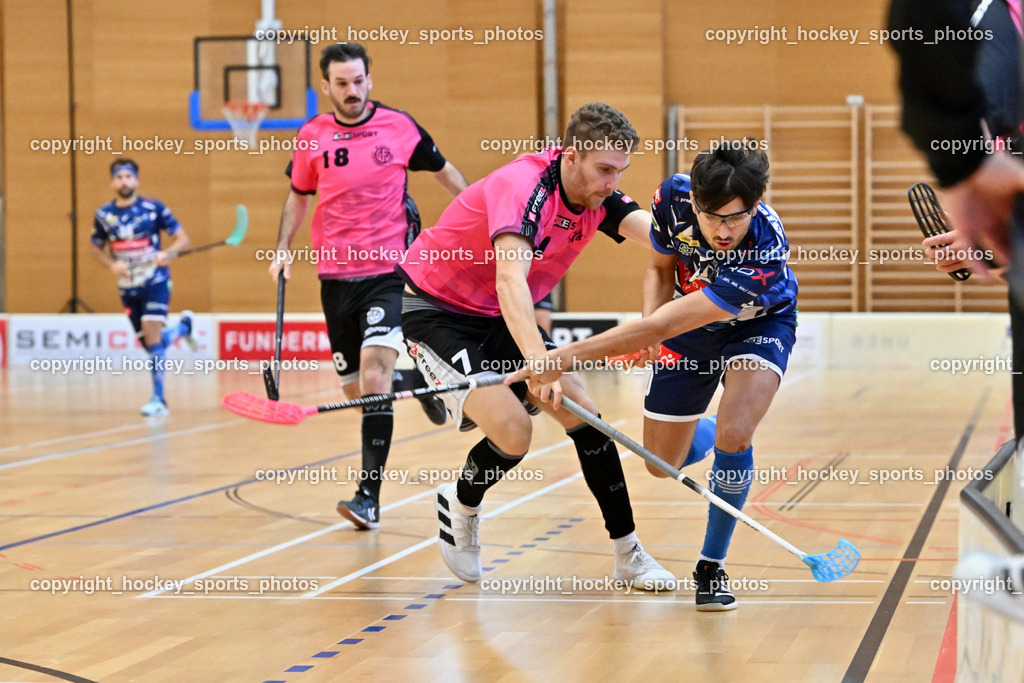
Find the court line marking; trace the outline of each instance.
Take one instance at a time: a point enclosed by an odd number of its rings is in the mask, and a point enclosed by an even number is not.
[[[94,452],[116,449],[134,445],[210,431],[247,422],[247,420],[240,418],[238,419],[154,435],[67,451],[0,464],[0,471],[39,463],[54,460],[61,459]]]
[[[311,539],[350,525],[350,521],[345,521],[258,552],[183,580],[182,586],[263,557]],[[436,542],[436,537],[432,536],[412,546],[328,584],[316,591],[304,594],[303,598],[315,597],[321,593],[400,559]],[[565,485],[582,477],[582,471],[567,478],[504,505],[481,518],[489,519],[533,498]],[[566,439],[528,454],[523,459],[540,456],[571,444],[572,439]],[[428,489],[420,493],[382,508],[382,512],[399,507],[434,493],[435,489]],[[150,591],[137,597],[141,598],[151,598],[160,596],[167,589]],[[629,456],[628,452],[620,455],[620,459]],[[625,421],[618,421],[620,425]]]
[[[670,597],[661,597],[636,588],[630,595],[641,596],[636,599],[612,598],[537,598],[529,594],[506,597],[445,597],[444,601],[477,602],[515,602],[599,603],[621,603],[641,605],[653,604],[670,605],[693,609],[693,603],[689,594],[682,596],[674,594]],[[408,602],[417,598],[408,596],[317,596],[313,598],[290,595],[182,595],[155,595],[154,599],[198,599],[221,600],[299,600],[304,599],[358,601],[395,601]],[[743,604],[776,605],[874,605],[875,601],[865,600],[760,600],[743,596]]]
[[[125,425],[119,427],[89,432],[22,444],[18,444],[0,448],[0,454],[11,451],[18,450],[26,450],[48,445],[87,438],[124,431],[151,428],[151,425],[144,423]]]

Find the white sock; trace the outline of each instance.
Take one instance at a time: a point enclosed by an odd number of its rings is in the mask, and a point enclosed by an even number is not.
[[[641,545],[635,531],[627,535],[613,540],[616,554],[622,556],[628,555],[631,551],[634,545]]]
[[[703,562],[713,563],[718,564],[724,571],[724,559],[718,560],[720,559],[715,559],[709,558],[701,554],[698,559],[698,563]]]

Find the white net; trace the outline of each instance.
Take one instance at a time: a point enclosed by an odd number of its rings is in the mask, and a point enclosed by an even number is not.
[[[244,141],[248,144],[248,150],[254,150],[257,146],[259,126],[267,115],[269,107],[266,103],[258,102],[225,102],[222,108],[223,115],[229,123],[236,139]]]

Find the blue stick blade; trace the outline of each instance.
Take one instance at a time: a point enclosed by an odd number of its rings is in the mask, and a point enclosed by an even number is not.
[[[237,246],[243,239],[247,231],[248,223],[248,213],[247,208],[243,205],[237,205],[236,210],[236,223],[232,233],[225,241],[226,245]]]
[[[802,559],[811,569],[815,579],[820,582],[831,582],[842,578],[851,573],[858,564],[861,557],[859,550],[852,544],[841,538],[836,548],[826,553],[813,555],[805,555]]]

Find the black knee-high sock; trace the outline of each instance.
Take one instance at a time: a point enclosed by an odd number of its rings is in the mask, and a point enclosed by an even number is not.
[[[373,406],[363,406],[362,411],[362,478],[361,487],[375,499],[379,501],[382,478],[389,452],[393,429],[393,414],[392,403]]]
[[[584,424],[566,431],[569,437],[573,440],[577,450],[585,480],[600,507],[610,538],[617,539],[632,533],[635,528],[628,492],[620,460],[613,442],[591,425]]]
[[[481,503],[485,492],[502,478],[506,472],[518,465],[522,458],[506,454],[485,437],[471,449],[457,484],[458,501],[470,507],[478,507]]]

